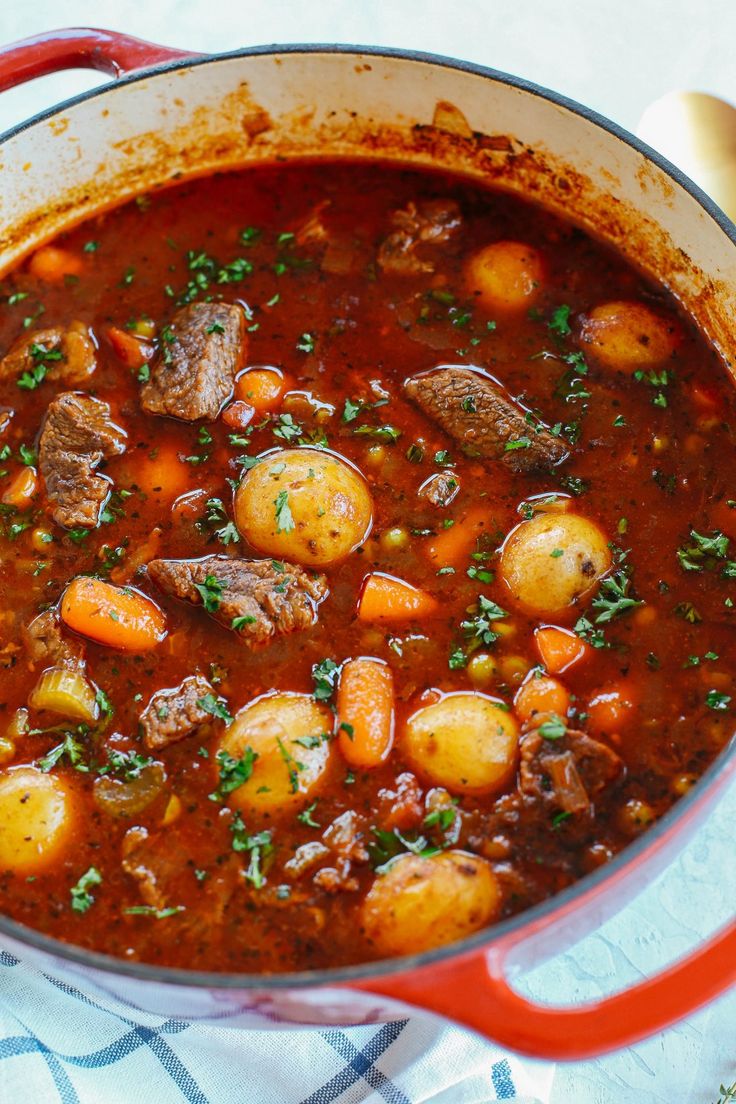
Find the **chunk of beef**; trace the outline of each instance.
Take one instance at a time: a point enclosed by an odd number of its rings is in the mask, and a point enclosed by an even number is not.
[[[527,411],[508,396],[498,383],[476,370],[450,365],[405,380],[404,388],[409,397],[448,434],[460,443],[466,454],[480,458],[501,460],[514,471],[521,472],[552,467],[564,461],[569,453],[565,443],[551,434],[546,428],[530,423]]]
[[[211,714],[199,703],[208,695],[213,693],[213,688],[203,676],[187,676],[179,686],[155,692],[140,717],[145,746],[150,750],[158,750],[187,737],[212,720]]]
[[[152,909],[180,908],[179,902],[190,896],[192,868],[196,865],[190,853],[166,830],[149,833],[145,828],[136,826],[128,830],[122,841],[122,869],[137,883],[140,896],[145,905]],[[203,884],[195,902],[183,909],[176,928],[178,935],[206,935],[211,938],[218,926],[222,924],[228,904],[237,887],[240,864],[236,856],[232,855],[212,871]]]
[[[275,636],[310,627],[315,622],[317,605],[327,596],[328,586],[324,575],[310,575],[300,567],[271,560],[249,560],[214,555],[195,560],[155,559],[148,564],[148,573],[155,583],[168,594],[195,604],[203,603],[203,593],[212,597],[212,616],[229,628],[234,627],[251,647],[265,645]]]
[[[23,641],[32,664],[47,667],[61,667],[73,670],[81,670],[86,665],[81,641],[63,636],[59,615],[57,609],[50,609],[43,612],[22,628]]]
[[[586,812],[590,805],[590,799],[622,773],[623,761],[611,748],[579,731],[568,729],[560,739],[546,739],[538,728],[525,733],[520,742],[521,761],[520,766],[519,789],[524,796],[570,813]]]
[[[458,477],[451,471],[434,473],[424,481],[417,492],[419,497],[438,507],[444,507],[449,506],[461,489]]]
[[[110,492],[111,482],[95,470],[102,461],[125,451],[126,433],[112,421],[109,404],[82,393],[66,392],[55,397],[48,408],[39,443],[39,463],[49,497],[54,505],[53,517],[57,523],[68,528],[94,528],[98,524],[100,511]]]
[[[19,379],[26,373],[31,379],[37,374],[52,380],[62,380],[66,385],[75,386],[85,383],[96,369],[96,346],[89,328],[81,321],[73,321],[67,327],[57,326],[38,330],[31,334],[24,334],[16,340],[0,363],[0,379],[15,377]]]
[[[169,326],[162,331],[160,350],[151,367],[150,378],[141,389],[141,404],[145,411],[191,421],[200,419],[215,420],[232,393],[235,376],[244,359],[246,336],[244,312],[238,304],[213,303],[190,304],[175,314]]]
[[[382,270],[390,274],[411,275],[434,272],[434,263],[417,252],[418,247],[444,244],[460,229],[462,218],[456,201],[437,199],[419,203],[409,202],[406,208],[393,212],[392,223],[395,229],[381,244],[378,251],[377,260]]]

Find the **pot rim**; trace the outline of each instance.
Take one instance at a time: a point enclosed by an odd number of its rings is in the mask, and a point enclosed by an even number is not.
[[[603,883],[641,861],[706,797],[727,761],[736,758],[736,738],[732,737],[688,793],[681,797],[656,824],[602,866],[546,900],[458,942],[419,954],[371,961],[343,967],[299,971],[280,974],[255,974],[190,970],[129,961],[56,939],[0,914],[0,932],[40,952],[106,973],[151,983],[190,987],[195,989],[260,990],[326,987],[393,975],[444,963],[454,957],[468,956],[510,936],[545,925],[579,898],[593,896]],[[736,225],[704,191],[671,162],[625,128],[575,100],[526,79],[475,63],[433,53],[400,48],[346,44],[295,43],[262,45],[170,61],[140,69],[50,106],[1,133],[0,145],[24,131],[83,102],[114,92],[117,88],[172,71],[246,57],[310,54],[382,57],[460,71],[506,85],[564,108],[629,146],[661,170],[692,197],[736,247]]]

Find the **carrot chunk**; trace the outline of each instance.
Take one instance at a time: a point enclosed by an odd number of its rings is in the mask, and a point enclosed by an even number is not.
[[[592,648],[584,641],[574,633],[568,630],[553,626],[544,626],[535,631],[535,641],[541,660],[549,674],[562,674],[575,664],[588,657],[592,652]]]
[[[23,510],[29,505],[38,488],[38,478],[35,468],[29,466],[22,469],[13,477],[2,496],[2,503]]]
[[[29,270],[32,275],[48,282],[60,282],[67,276],[76,276],[80,275],[84,267],[82,258],[76,254],[64,249],[50,245],[38,249],[31,258],[29,264]]]
[[[637,703],[637,696],[631,683],[622,680],[614,684],[610,684],[591,698],[587,708],[590,729],[594,733],[601,732],[610,736],[619,734],[633,718]]]
[[[394,689],[392,672],[385,662],[375,658],[361,657],[347,661],[342,670],[337,700],[340,750],[349,765],[358,769],[369,769],[377,766],[386,760],[393,744],[394,732]]]
[[[163,640],[166,634],[166,624],[164,614],[156,604],[138,591],[129,588],[121,589],[99,579],[88,577],[77,577],[70,582],[62,596],[60,616],[72,630],[101,644],[122,650],[139,652],[152,649]]]
[[[491,531],[491,521],[485,508],[474,508],[461,520],[456,522],[448,528],[442,530],[424,544],[423,549],[428,558],[439,566],[461,567],[475,549],[477,540]]]
[[[266,413],[275,410],[279,405],[285,393],[290,389],[292,381],[286,374],[275,368],[255,368],[247,371],[240,376],[236,383],[236,397],[250,405],[258,413]]]
[[[143,342],[133,334],[114,326],[110,326],[107,331],[107,335],[115,353],[122,363],[132,370],[140,369],[153,355],[153,348]]]
[[[364,621],[395,622],[430,616],[438,610],[438,603],[431,595],[398,578],[382,573],[373,573],[366,578],[359,601],[358,618]]]
[[[564,717],[568,710],[570,698],[567,689],[556,679],[546,676],[537,677],[533,675],[519,688],[514,701],[514,708],[519,719],[523,722],[534,722],[535,716],[552,713]]]

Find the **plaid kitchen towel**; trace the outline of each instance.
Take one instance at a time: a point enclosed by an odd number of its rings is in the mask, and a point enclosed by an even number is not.
[[[554,1065],[521,1061],[467,1032],[424,1019],[401,1020],[376,1026],[339,1029],[245,1031],[226,1027],[209,1027],[137,1012],[99,996],[91,997],[0,950],[0,1104],[130,1104],[153,1101],[157,1104],[426,1104],[484,1104],[493,1100],[548,1104]]]

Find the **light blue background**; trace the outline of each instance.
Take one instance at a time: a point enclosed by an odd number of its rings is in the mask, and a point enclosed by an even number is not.
[[[214,0],[99,0],[94,4],[83,0],[4,0],[0,8],[0,42],[60,26],[97,25],[204,52],[272,42],[346,42],[407,47],[458,56],[526,77],[582,101],[632,130],[647,104],[673,88],[692,88],[736,99],[736,2],[732,0],[524,0],[489,2],[478,0],[354,0],[272,0],[221,2]],[[736,900],[733,824],[736,790],[730,792],[679,860],[632,905],[577,948],[528,976],[525,985],[535,996],[561,1001],[595,997],[643,976],[687,950],[732,914]],[[550,1104],[708,1104],[717,1098],[719,1082],[736,1082],[736,993],[670,1031],[628,1051],[593,1062],[557,1068]],[[53,76],[0,96],[0,130],[58,100],[98,83],[99,76],[84,73]]]

